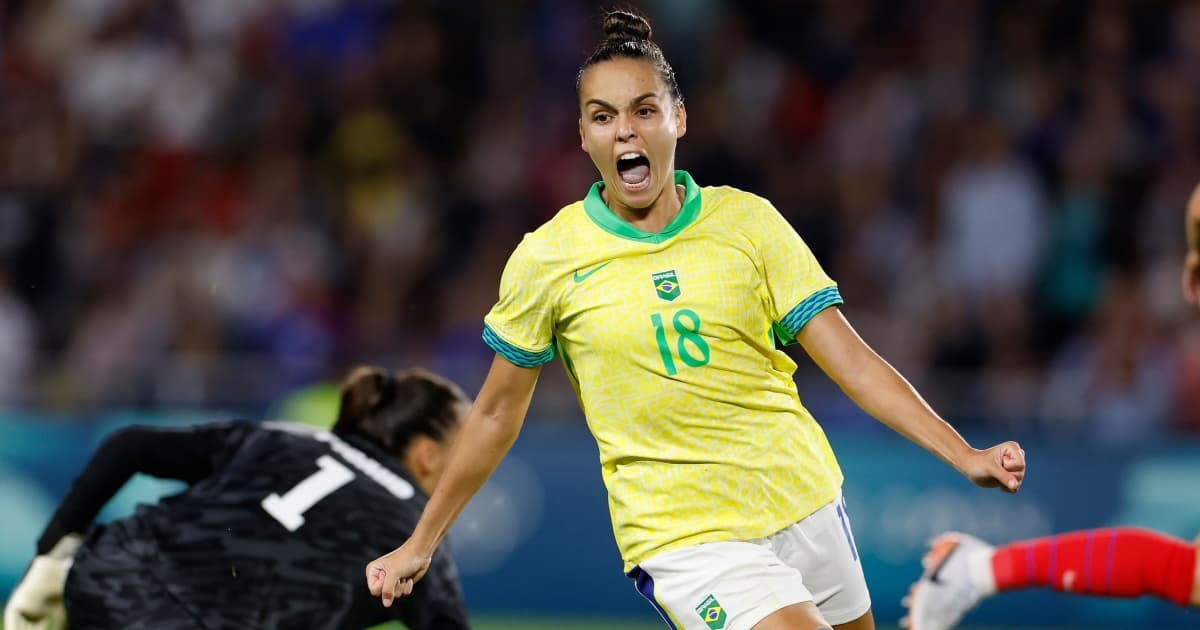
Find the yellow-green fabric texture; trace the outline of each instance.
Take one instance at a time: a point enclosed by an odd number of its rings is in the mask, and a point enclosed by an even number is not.
[[[562,356],[599,451],[616,540],[627,569],[658,553],[706,542],[760,538],[794,523],[835,498],[844,477],[822,429],[802,404],[793,379],[796,363],[776,346],[776,336],[792,337],[820,310],[842,303],[837,288],[792,226],[766,199],[731,187],[699,187],[686,172],[678,171],[675,179],[686,191],[684,209],[666,237],[648,238],[635,228],[621,229],[616,215],[603,204],[600,184],[585,199],[570,205],[522,240],[508,261],[501,282],[499,300],[485,318],[485,339],[492,348],[518,365],[533,366]]]

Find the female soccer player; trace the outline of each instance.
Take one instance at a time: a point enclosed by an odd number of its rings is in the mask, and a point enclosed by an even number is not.
[[[411,591],[454,519],[508,451],[523,422],[541,366],[560,354],[599,448],[614,531],[628,574],[671,627],[692,629],[873,628],[869,598],[841,495],[842,474],[822,430],[801,404],[792,377],[796,364],[776,345],[797,341],[858,405],[980,484],[1017,491],[1024,475],[1024,455],[1015,442],[975,451],[927,406],[908,383],[861,340],[835,307],[843,300],[797,233],[766,200],[730,187],[701,187],[673,163],[677,141],[686,131],[687,113],[673,72],[640,16],[618,11],[604,17],[605,39],[581,66],[577,82],[580,140],[603,180],[520,243],[503,271],[499,301],[485,319],[484,340],[498,354],[471,411],[444,477],[411,539],[365,567],[369,588],[387,604]]]
[[[375,541],[410,535],[444,466],[449,446],[470,403],[457,386],[427,371],[411,370],[396,374],[365,366],[352,372],[343,386],[339,418],[330,433],[292,424],[233,422],[182,429],[128,428],[113,434],[102,444],[59,507],[39,541],[37,555],[5,609],[6,629],[62,627],[63,616],[72,628],[364,628],[396,618],[412,629],[451,630],[469,627],[456,571],[449,557],[441,552],[432,558],[429,585],[423,583],[411,602],[388,613],[360,586],[361,564],[386,550]],[[98,511],[135,472],[187,481],[187,490],[83,536]]]
[[[1139,528],[1122,527],[1071,532],[1048,537],[1016,542],[997,548],[966,534],[950,533],[938,537],[924,560],[925,572],[913,586],[905,603],[910,611],[900,624],[910,630],[950,630],[982,599],[998,592],[1031,588],[1048,588],[1067,593],[1115,598],[1131,598],[1150,595],[1184,606],[1200,607],[1200,537],[1193,543]]]

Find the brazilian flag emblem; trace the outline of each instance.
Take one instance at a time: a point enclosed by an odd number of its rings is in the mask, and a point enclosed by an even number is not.
[[[726,614],[723,608],[714,596],[709,594],[705,600],[699,605],[695,609],[707,626],[713,630],[720,630],[725,627],[726,621]]]
[[[652,274],[652,280],[658,297],[665,300],[672,301],[681,295],[678,279],[674,270],[670,270]]]

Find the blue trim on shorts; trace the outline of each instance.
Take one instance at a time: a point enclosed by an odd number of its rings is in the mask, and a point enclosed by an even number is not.
[[[648,600],[666,623],[671,630],[678,630],[677,626],[673,623],[669,615],[661,605],[659,604],[654,596],[654,585],[652,577],[638,566],[636,566],[626,575],[634,580],[636,588],[641,595]]]
[[[837,513],[847,542],[851,551],[853,561],[858,562],[859,558],[855,543],[852,535],[848,521],[848,513],[845,509],[845,499],[843,495],[841,502],[836,507]]]

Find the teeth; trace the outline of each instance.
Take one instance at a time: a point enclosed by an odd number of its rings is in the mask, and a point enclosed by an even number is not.
[[[618,160],[633,159],[641,157],[641,154],[636,152],[628,152],[619,156]]]

